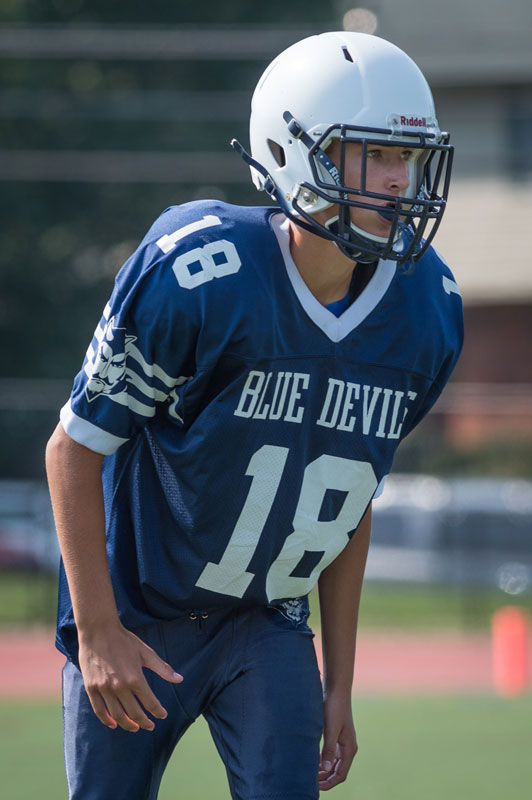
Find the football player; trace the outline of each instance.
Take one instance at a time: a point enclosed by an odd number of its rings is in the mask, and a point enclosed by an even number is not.
[[[47,451],[48,474],[62,554],[57,643],[67,658],[64,670],[65,753],[70,799],[155,799],[164,768],[180,736],[201,713],[205,716],[225,765],[233,798],[244,800],[267,797],[308,800],[344,781],[357,748],[351,703],[358,607],[370,533],[372,501],[390,471],[397,446],[434,404],[456,363],[462,343],[461,299],[451,272],[430,244],[445,209],[452,154],[448,136],[438,127],[430,89],[416,65],[397,47],[373,35],[334,32],[311,37],[288,48],[264,71],[253,96],[250,124],[251,153],[232,143],[251,168],[254,183],[277,202],[269,207],[239,207],[216,201],[192,202],[163,212],[121,271]],[[308,592],[319,584],[324,673],[320,680],[308,619]]]

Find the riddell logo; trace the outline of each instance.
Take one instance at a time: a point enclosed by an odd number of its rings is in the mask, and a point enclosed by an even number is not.
[[[420,118],[416,116],[407,117],[402,115],[400,118],[401,125],[411,127],[427,127],[427,121],[426,117]]]

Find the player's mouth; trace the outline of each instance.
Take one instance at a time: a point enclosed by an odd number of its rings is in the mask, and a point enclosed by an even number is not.
[[[391,225],[392,224],[395,212],[395,204],[391,202],[379,208],[378,215],[382,220]]]

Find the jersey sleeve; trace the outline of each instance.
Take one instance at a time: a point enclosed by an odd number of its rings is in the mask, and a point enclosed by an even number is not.
[[[455,366],[458,359],[458,354],[455,358],[451,359],[442,369],[438,377],[432,384],[429,390],[423,398],[423,402],[415,415],[409,420],[407,416],[401,437],[403,439],[416,427],[429,412],[436,402],[441,394]]]
[[[436,402],[443,391],[459,359],[463,345],[464,337],[464,329],[462,307],[461,301],[455,301],[455,308],[454,313],[448,322],[445,339],[447,352],[443,358],[438,373],[431,383],[420,404],[415,414],[410,419],[408,414],[403,429],[401,439],[405,438],[422,420],[429,412]],[[451,279],[444,276],[443,280],[456,285]]]
[[[66,433],[77,442],[100,454],[109,455],[131,438],[157,413],[158,407],[167,404],[171,414],[179,400],[179,387],[192,376],[194,369],[194,348],[198,325],[191,293],[180,289],[164,253],[153,243],[143,243],[118,274],[113,293],[93,336],[80,371],[76,377],[70,399],[61,411],[60,418]],[[180,422],[176,411],[172,415]]]

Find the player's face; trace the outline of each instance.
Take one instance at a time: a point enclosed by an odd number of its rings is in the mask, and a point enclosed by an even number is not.
[[[395,196],[404,196],[410,183],[409,166],[415,155],[415,151],[401,147],[370,144],[367,150],[366,179],[366,191]],[[352,223],[361,229],[377,236],[388,237],[393,221],[375,211],[352,207],[350,211]],[[361,187],[362,163],[362,145],[354,142],[344,144],[346,148],[344,178],[345,185],[357,189]],[[336,165],[340,166],[340,140],[334,140],[327,152]],[[386,207],[386,200],[361,197],[361,201],[376,206],[377,209]]]

